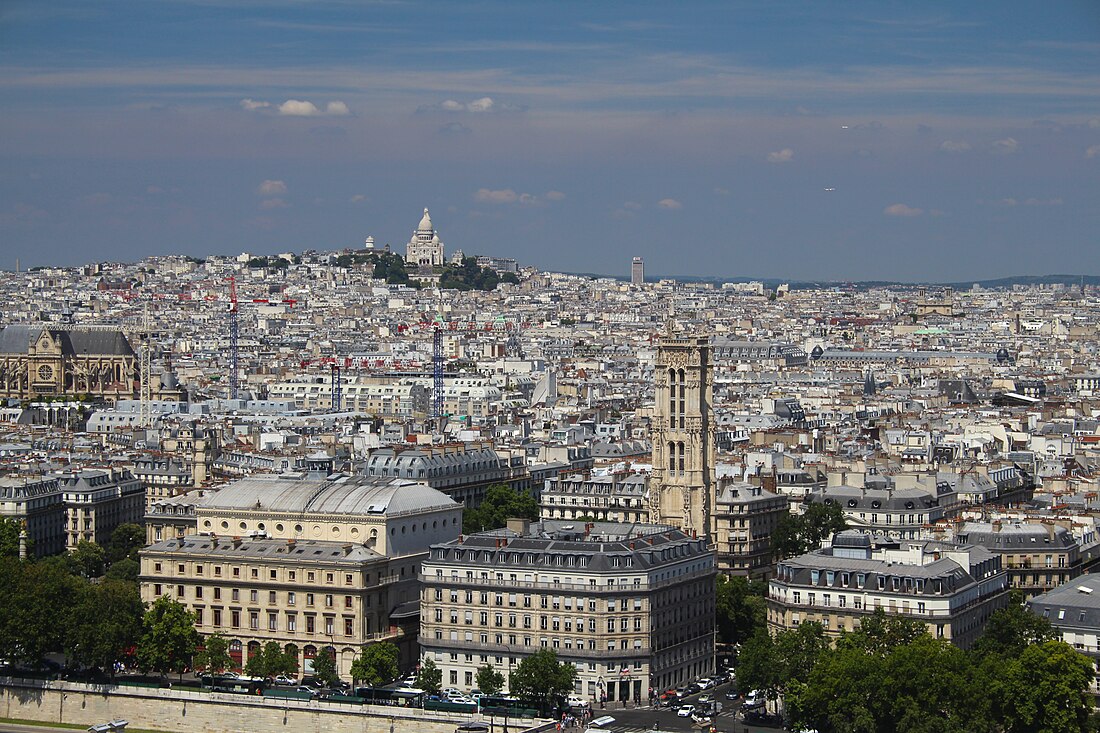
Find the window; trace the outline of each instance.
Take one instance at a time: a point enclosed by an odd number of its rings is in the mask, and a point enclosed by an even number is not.
[[[315,617],[311,615],[306,615],[306,631],[309,635],[315,633]]]
[[[203,608],[195,608],[194,611],[196,621],[195,622],[195,626],[201,626],[203,622]]]
[[[295,605],[296,601],[296,592],[290,591],[287,595],[287,605]]]
[[[353,607],[353,596],[344,596],[344,608],[349,609]]]
[[[272,580],[276,580],[277,578],[277,570],[273,569],[269,570],[269,579]]]
[[[203,598],[203,586],[196,586],[195,591],[195,598],[198,600]]]
[[[240,628],[241,622],[240,611],[236,610],[231,610],[231,624],[232,628]]]
[[[353,635],[353,619],[349,618],[344,618],[344,635],[349,637]]]
[[[268,602],[269,605],[275,605],[277,601],[276,600],[276,591],[269,591],[269,595]]]
[[[288,632],[296,632],[296,614],[288,613],[286,616],[286,627]]]
[[[325,597],[325,606],[331,608],[334,604],[334,596],[328,593]]]
[[[249,628],[252,630],[259,630],[259,614],[256,612],[249,612]]]
[[[334,582],[334,573],[328,572],[330,573],[326,573],[326,583],[329,584],[333,584]]]
[[[258,602],[258,591],[254,589],[250,591],[250,602],[254,604]]]
[[[351,574],[345,574],[345,585],[352,585],[353,581],[353,575]]]
[[[278,618],[276,613],[268,613],[268,631],[274,631],[278,630],[277,619]]]
[[[258,578],[259,576],[259,572],[258,568],[251,568],[250,575],[253,578]]]
[[[329,636],[334,636],[334,619],[331,617],[325,617],[325,634]]]
[[[213,626],[218,627],[222,626],[222,613],[221,609],[213,609],[212,613],[213,619]]]

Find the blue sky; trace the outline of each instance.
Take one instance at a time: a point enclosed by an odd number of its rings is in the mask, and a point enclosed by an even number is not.
[[[82,263],[168,253],[215,254],[357,247],[368,234],[401,250],[427,205],[448,249],[507,256],[547,269],[627,275],[631,256],[644,256],[649,274],[808,279],[966,280],[1015,274],[1100,273],[1100,2],[1031,2],[488,2],[143,0],[139,2],[0,2],[0,267]]]

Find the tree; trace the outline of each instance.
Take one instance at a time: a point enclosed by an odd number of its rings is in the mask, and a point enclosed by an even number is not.
[[[340,681],[334,653],[327,649],[321,649],[313,660],[313,677],[323,685],[331,687]]]
[[[399,649],[391,642],[382,642],[368,645],[354,661],[351,668],[351,674],[353,681],[364,681],[368,686],[375,687],[385,684],[396,678],[399,672],[398,662],[399,658]]]
[[[233,666],[233,661],[229,654],[229,644],[227,639],[220,634],[216,633],[205,638],[204,647],[195,657],[195,668],[209,671],[214,674],[219,674]]]
[[[417,671],[415,683],[416,687],[430,694],[436,694],[440,692],[442,681],[442,672],[437,666],[431,658],[425,658]]]
[[[1088,687],[1094,676],[1093,666],[1090,660],[1062,641],[1043,641],[1029,646],[1022,651],[1018,658],[1004,660],[1003,683],[999,688],[996,702],[1003,729],[1009,733],[1067,733],[1087,730],[1088,718],[1092,707]]]
[[[94,578],[103,575],[105,563],[105,551],[97,544],[89,540],[81,540],[70,554],[76,571],[85,578]]]
[[[718,634],[720,642],[728,644],[740,644],[751,638],[758,628],[762,628],[766,622],[766,605],[764,599],[766,591],[766,584],[760,581],[752,581],[742,576],[732,576],[718,575],[716,583],[716,610]]]
[[[850,633],[842,634],[837,643],[837,647],[852,647],[869,654],[884,657],[892,650],[900,646],[911,643],[928,632],[920,621],[895,614],[888,614],[880,606],[870,615],[863,618],[858,629]]]
[[[1060,634],[1047,620],[1031,612],[1023,606],[1023,593],[1014,589],[1009,593],[1009,605],[996,611],[992,614],[974,648],[979,655],[995,654],[1014,658],[1019,656],[1029,645],[1060,639]]]
[[[113,563],[109,566],[104,577],[111,579],[136,583],[140,572],[140,563],[125,556],[124,558]]]
[[[66,627],[66,649],[71,659],[84,666],[95,666],[113,673],[115,662],[123,658],[127,651],[133,647],[141,635],[144,609],[137,584],[107,578],[99,584],[81,583],[74,594],[76,599],[67,616]]]
[[[167,596],[160,596],[146,612],[143,621],[143,634],[137,647],[137,662],[142,669],[156,671],[162,674],[173,672],[180,674],[191,664],[200,638],[194,627],[195,617],[184,605]]]
[[[776,700],[779,695],[804,684],[818,661],[829,647],[822,624],[806,621],[795,629],[781,631],[773,637],[762,625],[749,640],[744,643],[738,659],[737,678],[745,688],[763,690],[769,699]]]
[[[8,517],[4,517],[0,519],[0,556],[15,557],[19,557],[19,536],[23,529],[22,521]],[[28,536],[27,541],[27,556],[32,558],[32,541]]]
[[[549,712],[558,698],[573,692],[576,673],[576,669],[572,664],[558,661],[556,653],[551,649],[546,648],[537,651],[520,662],[511,674],[509,684],[511,692],[526,700],[536,703],[541,713],[545,715]]]
[[[268,642],[254,652],[250,654],[245,666],[245,671],[249,676],[264,678],[270,678],[280,675],[295,675],[298,669],[296,649],[291,652],[287,651],[277,642],[273,640]]]
[[[802,515],[789,514],[780,520],[772,534],[772,549],[778,559],[800,555],[819,548],[824,540],[847,528],[847,523],[840,505],[834,502],[824,503],[815,502],[808,505]]]
[[[106,561],[112,564],[121,560],[126,559],[137,561],[137,552],[145,545],[145,530],[141,525],[133,523],[124,523],[117,526],[112,532],[106,548]]]
[[[517,491],[504,484],[496,484],[489,487],[482,502],[478,507],[465,510],[463,518],[463,532],[467,534],[505,527],[508,518],[525,518],[533,521],[538,519],[538,504],[532,496],[525,491]]]
[[[63,650],[66,638],[66,619],[82,582],[69,573],[64,563],[59,561],[23,562],[11,557],[0,558],[0,657],[39,666],[45,654]]]
[[[486,694],[491,695],[499,694],[503,689],[505,682],[504,675],[497,671],[490,664],[486,664],[479,668],[476,674],[476,680],[477,688]]]

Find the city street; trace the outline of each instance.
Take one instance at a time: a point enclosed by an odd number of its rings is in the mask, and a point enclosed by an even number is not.
[[[701,726],[694,724],[690,718],[681,718],[671,708],[631,707],[624,709],[614,706],[610,706],[605,709],[597,708],[593,711],[595,719],[606,715],[614,718],[615,722],[600,728],[618,733],[635,733],[641,731],[652,731],[655,723],[659,731],[693,733],[710,730],[708,725]],[[729,688],[728,683],[708,692],[722,704],[722,712],[715,717],[711,724],[721,733],[775,733],[781,730],[780,726],[746,725],[739,712],[741,700],[727,700],[724,695]],[[702,693],[685,697],[686,702],[696,704]]]

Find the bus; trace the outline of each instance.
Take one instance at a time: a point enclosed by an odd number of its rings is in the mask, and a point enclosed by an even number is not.
[[[423,707],[424,691],[414,688],[400,688],[392,689],[380,687],[357,687],[354,691],[354,695],[363,699],[366,704],[403,706],[404,707]]]
[[[200,677],[201,687],[216,692],[225,692],[239,694],[263,694],[265,683],[264,678],[230,675],[215,675],[205,674]]]
[[[536,717],[538,712],[537,707],[530,703],[511,696],[491,696],[485,695],[477,701],[482,714],[515,717]]]

